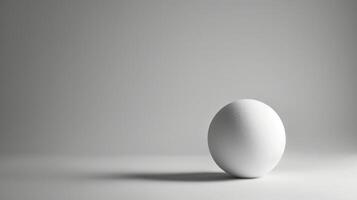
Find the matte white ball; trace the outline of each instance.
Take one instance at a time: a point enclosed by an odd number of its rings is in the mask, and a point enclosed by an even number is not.
[[[218,166],[228,173],[236,177],[249,178],[259,177],[269,172],[277,165],[283,154],[286,142],[284,126],[278,114],[269,106],[259,101],[251,99],[243,99],[231,103],[222,108],[215,116],[210,124],[208,136],[208,144],[211,155]]]

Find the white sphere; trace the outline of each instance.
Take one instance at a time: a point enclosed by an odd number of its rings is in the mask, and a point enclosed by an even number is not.
[[[208,136],[208,144],[211,155],[218,166],[231,175],[244,178],[253,178],[262,176],[272,170],[278,163],[281,158],[285,148],[285,130],[282,121],[276,112],[269,106],[259,101],[251,99],[243,99],[231,103],[222,108],[215,116],[210,124]]]

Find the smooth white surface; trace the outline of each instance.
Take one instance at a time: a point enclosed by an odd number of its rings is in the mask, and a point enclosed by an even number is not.
[[[232,175],[239,177],[247,177],[249,178],[262,176],[272,170],[280,160],[285,148],[285,130],[282,121],[276,112],[269,106],[257,100],[251,99],[243,99],[231,103],[223,107],[215,116],[210,124],[208,136],[208,141],[210,152],[214,160],[223,170]]]
[[[242,199],[249,200],[258,199],[291,200],[312,199],[337,200],[335,199],[353,200],[357,199],[357,154],[314,156],[287,155],[283,157],[278,167],[264,177],[257,179],[230,179],[220,170],[208,156],[204,157],[125,157],[99,158],[34,158],[30,157],[24,158],[0,158],[0,199],[9,200],[30,199],[43,200],[47,199],[56,200],[70,199],[77,200],[84,200],[111,199],[116,200],[145,199],[149,200],[168,199],[218,199],[222,200],[229,199]]]

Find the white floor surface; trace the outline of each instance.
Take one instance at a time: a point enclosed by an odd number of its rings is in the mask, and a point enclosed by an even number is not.
[[[345,154],[343,155],[306,156],[292,155],[286,155],[277,167],[269,174],[264,177],[256,179],[235,179],[226,175],[215,165],[210,157],[198,156],[142,156],[98,158],[30,157],[6,157],[0,158],[0,199],[7,200],[34,199],[39,200],[46,199],[57,200],[69,199],[84,200],[99,199],[103,200],[108,199],[118,200],[135,199],[185,199],[272,199],[276,200],[281,199],[324,199],[346,199],[357,200],[357,154]]]

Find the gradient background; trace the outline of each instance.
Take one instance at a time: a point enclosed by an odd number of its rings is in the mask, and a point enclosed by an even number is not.
[[[169,0],[131,1],[89,1],[85,0],[63,1],[12,1],[1,0],[0,8],[0,155],[7,155],[177,155],[198,155],[209,154],[206,139],[209,124],[214,115],[223,105],[240,98],[252,98],[260,100],[272,106],[281,117],[285,125],[287,137],[287,152],[322,153],[356,152],[357,148],[357,77],[357,1],[220,1],[173,1]]]

